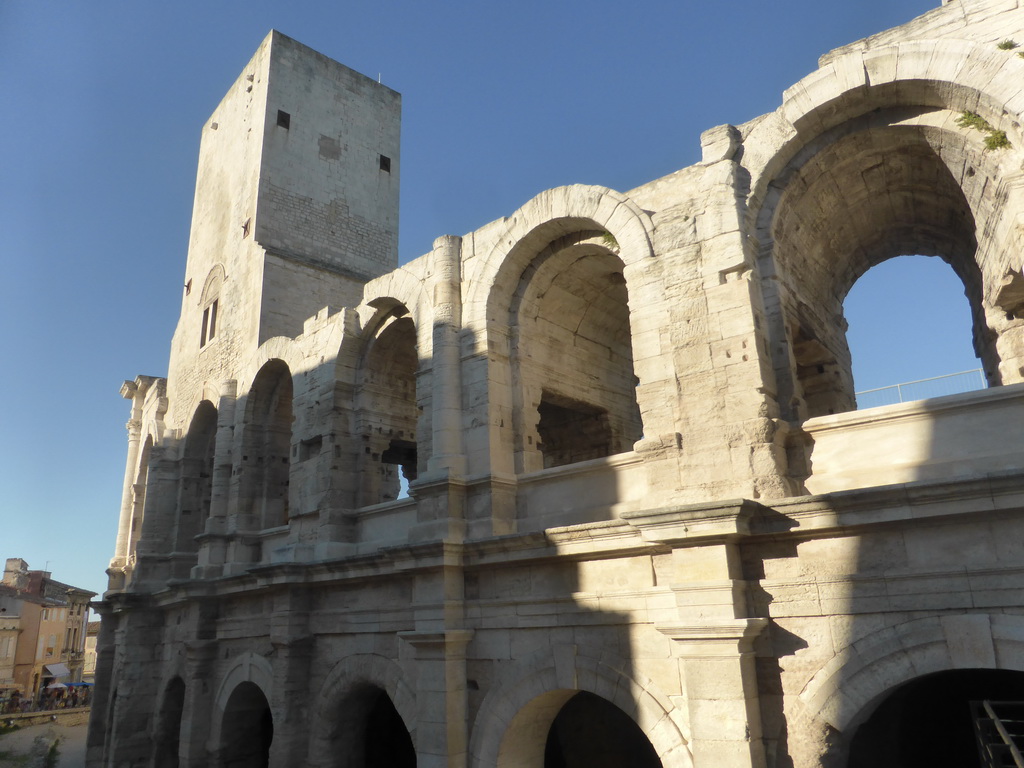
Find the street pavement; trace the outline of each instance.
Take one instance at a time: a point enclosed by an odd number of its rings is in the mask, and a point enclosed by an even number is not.
[[[59,756],[57,764],[58,768],[84,768],[85,762],[87,724],[67,726],[46,723],[23,728],[0,737],[0,768],[24,768],[32,764],[24,759],[32,755],[37,737],[45,737],[45,744],[49,744],[51,738],[56,737],[60,739],[58,746]],[[46,745],[36,749],[36,754],[45,753]]]

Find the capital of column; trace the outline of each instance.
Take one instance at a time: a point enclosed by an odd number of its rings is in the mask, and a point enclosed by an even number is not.
[[[416,651],[418,659],[464,657],[466,648],[473,636],[473,630],[445,630],[436,632],[428,631],[404,631],[398,633],[399,638],[410,644]]]
[[[770,619],[762,617],[753,617],[730,620],[717,620],[712,623],[656,625],[658,630],[681,645],[681,655],[685,658],[711,658],[734,657],[752,652],[754,641],[768,624]]]

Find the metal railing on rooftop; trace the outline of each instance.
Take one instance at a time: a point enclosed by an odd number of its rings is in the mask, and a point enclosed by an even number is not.
[[[981,368],[972,370],[866,390],[855,393],[858,409],[870,408],[967,392],[987,388],[987,383]]]

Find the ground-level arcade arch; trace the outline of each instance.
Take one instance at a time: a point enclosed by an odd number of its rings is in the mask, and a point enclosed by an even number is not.
[[[549,737],[558,717],[579,693],[585,693],[583,713],[603,718],[615,709],[607,721],[620,726],[629,721],[636,727],[635,733],[624,728],[626,742],[634,744],[647,743],[663,768],[691,768],[692,759],[681,725],[681,714],[651,680],[625,674],[630,665],[624,660],[615,661],[599,650],[575,646],[555,646],[520,660],[501,672],[494,688],[486,696],[474,721],[470,739],[471,768],[538,768],[545,765],[545,753],[550,757]]]
[[[318,768],[350,767],[357,768],[413,768],[416,763],[415,746],[416,700],[414,690],[406,683],[401,667],[394,661],[375,654],[357,654],[346,658],[336,664],[327,675],[315,700],[309,748],[309,765]]]
[[[1024,617],[1004,614],[965,613],[919,618],[880,628],[842,648],[814,674],[799,695],[799,701],[811,718],[840,734],[834,749],[843,755],[847,753],[859,728],[901,687],[932,675],[960,670],[992,670],[1017,673],[1024,672]]]
[[[245,653],[236,658],[224,675],[216,693],[209,744],[215,750],[211,764],[225,768],[259,767],[269,765],[269,752],[273,739],[273,719],[270,704],[273,699],[273,670],[267,659],[252,653]]]
[[[179,746],[183,713],[185,704],[185,684],[182,677],[175,675],[164,688],[155,725],[156,728],[153,741],[153,764],[155,768],[177,768],[179,761]]]
[[[1024,708],[1024,670],[960,669],[935,673],[910,681],[889,692],[866,721],[850,737],[848,768],[873,768],[882,764],[903,768],[967,768],[986,765],[978,762],[978,747],[972,705],[988,701],[1000,718],[1011,714],[1016,720]],[[987,743],[1001,743],[990,734]]]

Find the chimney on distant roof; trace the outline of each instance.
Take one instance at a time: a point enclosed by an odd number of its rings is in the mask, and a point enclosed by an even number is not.
[[[3,584],[19,590],[25,590],[28,586],[28,563],[20,558],[9,558],[6,560],[3,578]]]

